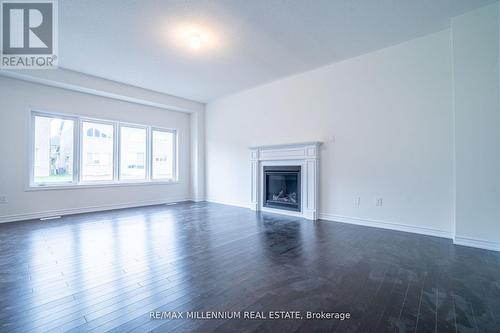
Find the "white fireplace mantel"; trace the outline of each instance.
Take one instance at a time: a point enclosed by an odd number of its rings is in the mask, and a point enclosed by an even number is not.
[[[319,150],[320,142],[308,142],[292,144],[262,146],[250,147],[251,155],[251,209],[301,217],[315,221],[318,217],[317,209],[318,203],[318,185],[319,177],[318,172]],[[292,165],[301,166],[301,212],[295,212],[265,207],[263,205],[263,166]]]

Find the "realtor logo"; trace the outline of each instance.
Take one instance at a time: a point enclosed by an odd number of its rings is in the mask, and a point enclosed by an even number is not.
[[[9,1],[5,0],[1,2],[2,33],[1,31],[1,67],[19,69],[55,68],[57,64],[57,4],[56,0],[37,1],[23,1],[15,0]]]

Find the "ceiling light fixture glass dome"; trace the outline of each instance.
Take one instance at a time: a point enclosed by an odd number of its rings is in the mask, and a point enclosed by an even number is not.
[[[197,33],[192,33],[189,40],[189,44],[190,48],[194,49],[196,50],[200,48],[201,44],[201,38],[199,34]]]

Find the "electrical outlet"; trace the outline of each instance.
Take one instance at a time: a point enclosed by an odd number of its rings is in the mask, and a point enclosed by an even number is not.
[[[4,204],[9,202],[8,201],[7,196],[3,195],[1,195],[0,198],[0,204]]]
[[[354,200],[354,204],[357,208],[358,207],[361,205],[361,198],[359,197],[355,197]]]
[[[383,198],[377,198],[376,201],[376,206],[383,206]]]

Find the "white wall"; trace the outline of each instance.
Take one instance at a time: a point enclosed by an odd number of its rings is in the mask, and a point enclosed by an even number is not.
[[[106,79],[58,67],[57,69],[45,70],[10,70],[0,69],[0,75],[3,76],[28,80],[34,82],[55,87],[63,87],[68,89],[111,98],[133,102],[137,102],[142,104],[170,110],[188,112],[188,113],[202,111],[204,110],[204,105],[198,102],[137,87]]]
[[[190,114],[181,112],[177,112],[66,90],[4,77],[0,77],[0,157],[0,195],[7,195],[8,204],[0,204],[0,222],[48,215],[69,213],[76,211],[87,211],[164,202],[186,200],[190,198]],[[138,186],[35,191],[25,191],[28,180],[29,117],[32,107],[41,110],[61,112],[105,119],[117,120],[156,126],[177,128],[179,137],[179,171],[180,183],[169,185],[142,185]]]
[[[456,234],[457,242],[483,247],[500,249],[500,106],[499,63],[500,55],[499,4],[496,3],[452,19],[454,71],[454,93],[456,144]]]
[[[191,199],[195,201],[203,201],[205,197],[205,126],[204,109],[190,114],[191,127],[190,125],[191,133]]]
[[[305,141],[324,141],[321,151],[319,212],[323,218],[384,226],[384,223],[395,223],[389,227],[404,229],[408,225],[414,231],[451,237],[453,230],[453,136],[451,54],[450,30],[434,34],[245,91],[208,103],[206,114],[206,140],[207,200],[243,205],[247,205],[250,200],[250,164],[248,147],[263,144],[280,144]],[[361,206],[356,208],[353,201],[356,196],[361,197]],[[378,197],[383,197],[383,207],[376,207],[375,202]]]

